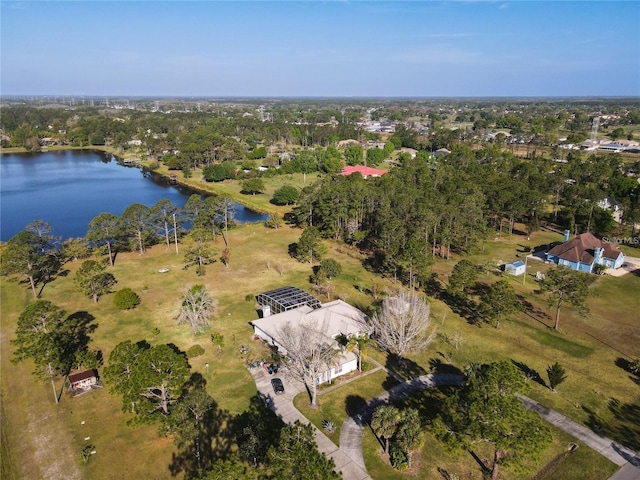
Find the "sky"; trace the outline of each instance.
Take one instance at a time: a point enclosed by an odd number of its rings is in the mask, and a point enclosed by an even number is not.
[[[256,2],[236,1],[12,1],[0,0],[0,96],[23,95],[271,97],[365,97],[640,96],[640,1],[390,1],[260,1]]]

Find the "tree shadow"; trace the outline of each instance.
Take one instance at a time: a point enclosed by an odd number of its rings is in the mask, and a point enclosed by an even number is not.
[[[182,474],[185,479],[201,478],[204,472],[209,469],[214,462],[221,458],[226,458],[231,454],[234,443],[228,434],[226,426],[230,421],[231,417],[227,411],[219,409],[217,403],[211,399],[211,404],[196,424],[192,425],[185,436],[186,440],[176,442],[179,447],[178,452],[172,454],[172,460],[168,468],[172,477]],[[200,372],[194,372],[182,388],[181,401],[191,392],[199,391],[206,392],[206,381]]]
[[[437,299],[441,299],[444,292],[444,289],[438,278],[438,274],[434,272],[428,276],[425,282],[424,287],[425,293],[430,296]]]
[[[491,473],[491,468],[487,465],[486,461],[482,459],[472,450],[468,450],[469,453],[478,464],[479,465],[484,476],[490,475]]]
[[[471,325],[481,326],[481,320],[478,314],[478,305],[472,299],[459,297],[452,295],[445,290],[441,293],[441,300],[445,302],[451,309],[455,313],[466,320]]]
[[[547,320],[551,320],[549,313],[536,307],[522,296],[518,296],[518,297],[524,308],[524,312],[527,316],[531,318],[537,322],[549,328],[552,328],[544,322]]]
[[[291,258],[296,258],[298,254],[298,246],[297,242],[293,242],[295,243],[290,243],[288,246],[288,253]]]
[[[461,375],[464,373],[459,368],[447,361],[448,357],[444,354],[440,352],[437,353],[443,358],[431,358],[429,361],[430,368],[433,374],[452,374]]]
[[[623,357],[618,357],[615,362],[616,366],[624,370],[629,373],[630,373],[629,378],[634,382],[640,386],[640,372],[634,371],[632,367],[633,363],[627,359]]]
[[[615,418],[611,421],[607,422],[595,412],[587,407],[583,406],[581,407],[588,415],[585,425],[597,434],[611,439],[636,451],[640,449],[640,405],[633,403],[622,403],[615,398],[611,398],[608,404],[608,408]]]
[[[357,415],[362,413],[367,406],[367,401],[362,397],[358,395],[348,395],[345,400],[345,410],[347,415],[355,417]]]
[[[483,295],[488,294],[490,290],[490,285],[487,284],[483,282],[477,282],[476,284],[469,289],[470,293],[479,297]]]
[[[512,363],[525,375],[525,377],[533,381],[546,388],[547,388],[546,382],[545,382],[537,371],[531,368],[523,362],[521,362],[511,359]]]
[[[238,453],[253,465],[266,462],[267,452],[270,446],[277,446],[281,430],[284,426],[282,420],[270,409],[266,399],[258,392],[250,400],[249,408],[244,412],[233,417],[227,424],[226,434],[233,443],[238,446]]]
[[[611,398],[608,404],[609,411],[613,414],[616,420],[621,423],[609,427],[614,432],[613,437],[626,446],[636,451],[640,450],[640,405],[633,403],[622,403],[615,398]]]
[[[412,360],[390,353],[387,356],[385,365],[387,369],[393,372],[403,380],[410,380],[428,373],[424,368]],[[397,381],[398,380],[394,379],[394,386]]]

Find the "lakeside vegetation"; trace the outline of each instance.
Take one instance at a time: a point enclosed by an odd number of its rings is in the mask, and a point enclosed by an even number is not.
[[[640,309],[640,276],[637,272],[621,276],[595,276],[589,287],[588,315],[571,306],[563,307],[559,332],[553,330],[553,315],[533,273],[546,274],[557,266],[530,258],[526,278],[506,276],[497,266],[561,240],[563,228],[632,239],[640,189],[625,179],[635,179],[637,163],[615,155],[570,153],[566,165],[540,155],[543,145],[525,159],[513,155],[507,145],[479,144],[456,137],[446,160],[437,161],[424,150],[413,159],[394,147],[385,166],[391,172],[378,180],[336,176],[322,167],[341,135],[369,136],[352,125],[343,129],[327,126],[337,137],[323,140],[324,128],[311,128],[303,135],[278,132],[294,141],[291,172],[258,173],[257,168],[218,183],[202,180],[204,167],[191,157],[189,168],[170,169],[170,160],[148,152],[156,138],[148,138],[142,165],[163,175],[176,174],[181,182],[288,219],[271,229],[260,223],[226,228],[224,215],[198,221],[191,232],[183,232],[178,254],[155,233],[147,232],[149,243],[139,250],[134,228],[126,241],[119,239],[115,264],[107,269],[118,285],[96,297],[78,290],[77,279],[87,260],[66,257],[56,277],[40,278],[38,296],[73,314],[80,312],[96,321],[89,348],[100,353],[104,369],[117,344],[144,340],[153,346],[172,344],[179,352],[189,352],[198,344],[205,353],[188,359],[191,373],[199,375],[211,400],[215,429],[206,433],[208,468],[236,468],[238,478],[268,477],[276,468],[263,451],[262,470],[253,470],[238,429],[248,418],[274,421],[259,398],[247,362],[270,357],[272,351],[254,339],[249,321],[257,318],[255,294],[287,284],[313,291],[322,299],[341,298],[371,315],[378,310],[382,299],[406,287],[427,296],[438,337],[425,351],[404,354],[401,360],[372,345],[367,354],[405,380],[426,373],[461,372],[470,364],[484,364],[500,360],[510,361],[527,375],[531,398],[638,451],[637,376],[629,366],[640,356],[637,313]],[[106,387],[77,397],[63,395],[59,406],[51,400],[51,387],[31,376],[32,362],[12,363],[18,318],[35,297],[14,275],[0,278],[2,337],[2,474],[22,478],[54,477],[103,479],[121,476],[196,478],[207,474],[193,470],[192,452],[180,446],[178,430],[164,421],[151,425],[126,425],[133,416],[122,409],[121,398]],[[382,370],[320,395],[318,409],[310,409],[303,394],[294,403],[320,430],[325,419],[338,426],[330,437],[337,445],[341,423],[355,407],[396,383]],[[414,463],[420,478],[437,478],[440,469],[460,477],[481,472],[470,455],[451,454],[430,432]],[[241,119],[239,108],[236,117],[211,124],[213,133],[233,125],[240,131],[256,129],[253,149],[224,132],[221,149],[207,153],[211,165],[225,162],[218,155],[232,155],[239,170],[253,150],[272,141],[253,119]],[[483,295],[499,280],[505,280],[525,307],[494,327],[478,314]],[[583,444],[556,467],[564,478],[607,478],[616,468]],[[210,327],[194,331],[176,320],[186,293],[201,284],[217,302]],[[335,278],[318,280],[315,264],[296,260],[294,245],[314,228],[326,257],[337,261],[342,270]],[[504,479],[529,478],[564,451],[570,438],[554,430],[552,444],[543,451],[540,462],[501,471]],[[363,441],[365,460],[372,478],[407,478],[407,474],[393,470],[379,453],[379,442],[368,430]],[[614,193],[626,208],[622,223],[612,223],[606,215],[594,216],[594,201]],[[451,294],[455,267],[465,259],[478,274],[458,298]],[[270,202],[276,190],[293,184],[302,194],[295,206],[277,206]],[[402,407],[437,408],[444,392],[435,390],[408,399]],[[122,311],[112,302],[115,292],[128,287],[141,298],[137,307]],[[553,393],[543,377],[548,365],[562,364],[568,377]],[[188,250],[210,260],[202,270],[186,269]],[[243,193],[243,180],[261,178],[265,188],[255,195]],[[84,464],[80,455],[88,436],[98,452]],[[131,111],[131,119],[113,124],[143,123],[156,115]],[[75,126],[106,124],[87,113],[86,121],[73,120]],[[105,252],[94,250],[91,258],[108,263]],[[568,165],[559,178],[552,178],[551,168]],[[637,245],[623,245],[624,252],[637,257]],[[430,150],[444,133],[427,136]],[[224,337],[223,349],[211,341],[214,333]],[[457,120],[428,114],[432,122]],[[317,162],[307,171],[300,158]],[[201,139],[192,143],[199,148],[212,147]],[[126,154],[126,147],[111,147],[113,153]],[[563,215],[553,215],[556,197]],[[191,116],[181,115],[178,124],[191,122]],[[533,116],[521,129],[537,125]],[[345,148],[340,146],[341,161],[347,161]],[[301,154],[313,144],[316,154]],[[64,378],[55,378],[59,392]],[[414,131],[401,130],[411,140]],[[1,245],[3,257],[11,246]],[[29,454],[33,462],[18,461]],[[491,455],[480,448],[479,456]]]

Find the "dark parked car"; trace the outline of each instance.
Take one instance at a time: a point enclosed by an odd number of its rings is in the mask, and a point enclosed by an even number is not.
[[[270,374],[277,373],[279,368],[280,367],[276,364],[270,364],[267,368],[268,373]]]
[[[278,394],[284,394],[285,392],[282,380],[279,378],[274,378],[270,380],[275,393]]]

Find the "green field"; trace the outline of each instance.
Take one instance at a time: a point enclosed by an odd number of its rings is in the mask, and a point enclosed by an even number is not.
[[[81,262],[67,264],[68,274],[45,286],[41,297],[62,306],[68,313],[88,311],[98,324],[91,347],[102,351],[106,359],[116,344],[127,339],[146,340],[153,344],[172,342],[184,351],[197,342],[205,349],[205,355],[191,360],[192,369],[205,375],[208,389],[221,411],[230,416],[244,411],[257,390],[238,348],[246,344],[251,358],[261,358],[269,352],[253,338],[249,321],[257,318],[256,305],[244,298],[278,286],[295,285],[308,290],[311,265],[298,263],[287,255],[287,245],[298,240],[301,230],[286,226],[274,231],[257,224],[239,227],[230,232],[231,260],[227,269],[220,262],[208,267],[205,277],[196,277],[194,270],[182,270],[183,258],[158,245],[142,256],[136,253],[119,254],[113,272],[119,283],[116,288],[130,287],[143,298],[140,307],[125,313],[114,308],[110,294],[95,303],[78,295],[72,279]],[[440,338],[425,352],[409,357],[412,368],[404,376],[463,367],[470,362],[488,362],[507,357],[542,375],[548,365],[558,360],[567,370],[568,377],[555,394],[533,380],[529,396],[581,422],[600,422],[606,434],[638,450],[640,433],[633,413],[640,402],[637,383],[620,367],[621,359],[640,357],[640,332],[637,314],[640,309],[640,275],[599,278],[594,283],[589,304],[592,314],[582,317],[569,307],[563,308],[560,332],[551,332],[552,316],[543,299],[532,293],[536,284],[531,276],[524,285],[514,279],[513,286],[531,305],[531,311],[496,328],[470,324],[438,299],[431,300],[433,323],[443,335],[460,332],[465,339],[458,351]],[[30,291],[9,278],[1,278],[2,478],[167,478],[175,449],[170,438],[159,437],[154,426],[129,427],[118,396],[110,395],[106,388],[74,398],[63,395],[60,405],[53,403],[50,385],[34,380],[30,363],[11,365],[12,348],[8,342],[13,338],[17,316],[32,299]],[[329,256],[341,262],[344,272],[334,280],[335,296],[366,309],[374,300],[362,291],[376,282],[390,291],[399,286],[364,269],[359,251],[328,241]],[[349,407],[390,387],[386,374],[375,373],[320,396],[317,411],[306,410],[304,397],[295,401],[315,424],[328,417],[340,427]],[[177,326],[175,318],[181,298],[190,286],[202,283],[220,303],[210,330],[224,334],[225,350],[218,355],[209,339],[210,331],[195,339],[188,326]],[[528,241],[518,236],[485,242],[484,251],[472,257],[472,261],[512,260],[523,244],[534,246],[557,238],[557,234],[538,232]],[[422,456],[425,478],[438,478],[437,467],[450,469],[464,461],[447,453],[434,441]],[[374,478],[401,478],[379,458],[375,440],[364,436],[365,457]],[[603,470],[581,476],[584,480],[601,478],[612,467],[601,457],[584,446],[561,463],[571,470],[572,457],[592,465],[604,465]],[[443,284],[457,259],[438,261],[434,267]],[[551,461],[567,444],[560,433],[542,461]],[[97,452],[85,465],[79,456],[88,435]],[[371,357],[386,365],[386,355],[371,349]],[[499,277],[487,272],[478,281],[490,283]],[[551,268],[541,263],[529,272]],[[339,443],[339,430],[330,437]],[[169,268],[169,273],[157,273],[160,268]],[[507,478],[522,478],[506,471]],[[203,364],[210,363],[208,374]]]

